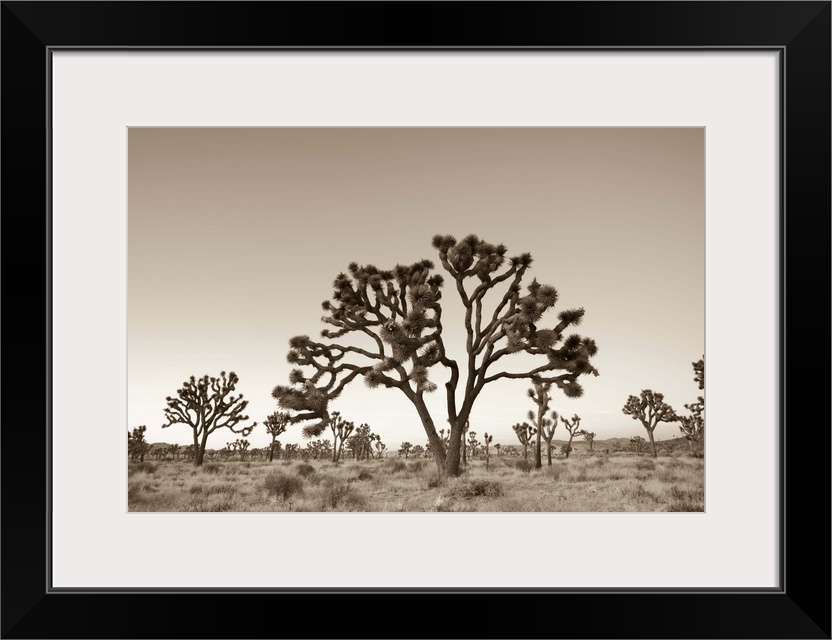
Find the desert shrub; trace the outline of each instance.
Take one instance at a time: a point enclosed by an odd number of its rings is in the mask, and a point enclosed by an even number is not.
[[[545,473],[550,476],[554,480],[558,480],[564,471],[564,466],[561,464],[554,464],[550,467],[545,467]]]
[[[195,485],[194,485],[189,488],[188,493],[193,494],[202,494],[203,492],[203,486],[199,484]]]
[[[342,508],[345,510],[351,510],[363,507],[366,501],[363,495],[359,492],[345,479],[329,478],[321,484],[320,493],[321,510]]]
[[[286,474],[278,472],[271,472],[265,477],[263,485],[268,494],[286,500],[292,496],[303,491],[304,484],[302,479],[296,476]]]
[[[533,466],[532,462],[529,459],[521,458],[515,462],[515,468],[525,473],[529,473],[532,470]]]
[[[423,470],[422,475],[425,483],[426,489],[432,489],[438,487],[442,484],[442,478],[438,470],[434,467],[429,467]]]
[[[157,466],[151,462],[147,461],[136,463],[133,466],[133,471],[137,473],[143,472],[149,474],[153,474],[157,470]]]
[[[221,494],[232,494],[236,492],[236,489],[234,485],[230,483],[222,483],[218,484],[213,484],[205,485],[203,493],[208,496],[212,495]]]
[[[359,474],[355,478],[355,480],[362,481],[367,481],[373,479],[373,474],[366,469],[362,469]]]
[[[482,479],[464,479],[449,485],[447,493],[448,497],[465,498],[481,496],[488,497],[499,497],[504,494],[502,484],[494,480]]]
[[[411,472],[417,473],[421,471],[424,467],[426,463],[425,460],[416,460],[411,462],[409,468]]]
[[[203,464],[202,471],[203,469],[203,473],[210,474],[219,474],[221,470],[221,466],[217,464]]]
[[[302,477],[307,478],[315,474],[315,468],[311,465],[307,463],[301,463],[296,469],[296,473]]]
[[[407,464],[402,460],[385,460],[384,470],[388,473],[392,474],[399,473],[403,472],[407,470]]]
[[[650,459],[639,459],[635,464],[636,469],[644,471],[644,470],[651,471],[655,470],[655,462]]]

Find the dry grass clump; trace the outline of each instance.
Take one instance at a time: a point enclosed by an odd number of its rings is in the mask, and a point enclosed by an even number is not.
[[[488,479],[473,479],[463,478],[449,483],[446,493],[447,497],[460,498],[472,498],[482,496],[491,498],[500,497],[504,494],[503,486],[500,482]]]
[[[295,495],[303,492],[304,486],[303,480],[299,477],[276,471],[268,474],[263,481],[263,487],[269,495],[281,499],[285,501]]]

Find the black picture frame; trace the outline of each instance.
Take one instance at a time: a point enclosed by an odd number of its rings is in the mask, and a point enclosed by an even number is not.
[[[337,3],[250,2],[2,2],[2,303],[2,502],[2,638],[191,638],[286,637],[285,616],[299,616],[309,637],[830,638],[830,425],[826,403],[830,387],[830,2],[743,2]],[[479,590],[310,590],[306,592],[110,592],[103,590],[60,594],[49,588],[48,540],[49,518],[49,306],[49,76],[51,51],[64,48],[360,48],[455,49],[597,48],[627,50],[667,48],[777,50],[781,61],[781,287],[781,491],[782,499],[780,588],[771,590],[577,590],[564,592]],[[821,402],[806,399],[817,383]],[[458,614],[451,628],[441,618]]]

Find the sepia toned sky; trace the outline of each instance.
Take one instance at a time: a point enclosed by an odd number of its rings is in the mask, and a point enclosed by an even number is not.
[[[248,438],[256,448],[270,442],[261,422],[278,407],[270,394],[275,385],[288,383],[287,342],[294,335],[320,336],[321,301],[331,298],[333,278],[353,261],[385,268],[429,258],[445,276],[431,243],[434,234],[477,235],[491,243],[508,245],[508,256],[530,251],[534,260],[524,285],[534,277],[560,291],[559,304],[537,327],[553,327],[560,309],[584,307],[587,313],[576,332],[595,339],[600,351],[593,361],[601,376],[581,379],[585,396],[573,400],[556,392],[551,407],[566,415],[580,414],[582,427],[595,432],[598,439],[646,434],[642,426],[621,412],[628,396],[648,387],[659,391],[679,412],[699,394],[690,364],[704,354],[704,129],[414,128],[271,128],[267,129],[130,128],[128,135],[128,429],[144,423],[149,442],[191,443],[191,429],[181,424],[163,430],[165,401],[188,377],[234,370],[241,378],[237,389],[249,400],[248,415],[260,424]],[[367,389],[359,379],[330,406],[357,424],[367,422],[394,452],[403,440],[424,445],[426,437],[414,408],[397,389]],[[472,411],[471,429],[506,444],[517,443],[511,425],[523,421],[533,402],[525,395],[528,381],[501,380],[486,387]],[[443,322],[452,358],[465,355],[461,305],[447,277],[443,295]],[[429,400],[438,429],[445,425],[444,370],[436,367],[430,378],[441,387]],[[208,448],[220,448],[239,436],[225,430],[213,434]],[[661,424],[654,433],[659,440],[679,435],[677,424]],[[296,425],[280,438],[284,442],[304,442]]]

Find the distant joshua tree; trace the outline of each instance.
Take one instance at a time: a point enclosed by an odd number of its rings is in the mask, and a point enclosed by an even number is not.
[[[284,433],[290,421],[290,417],[288,412],[280,412],[276,411],[269,415],[264,422],[267,431],[271,437],[271,442],[269,446],[269,462],[273,461],[275,449],[278,444],[277,438]]]
[[[468,435],[468,444],[470,448],[471,452],[471,457],[472,459],[476,457],[477,448],[479,445],[477,438],[477,432],[471,431]]]
[[[654,436],[654,431],[659,422],[679,422],[678,417],[672,407],[663,401],[663,394],[646,389],[641,392],[641,397],[631,395],[622,410],[624,414],[629,415],[635,420],[639,420],[647,432],[651,446],[653,458],[657,457],[657,451]]]
[[[146,426],[142,425],[133,429],[132,433],[128,432],[128,450],[131,460],[135,460],[137,457],[142,462],[144,461],[144,457],[150,449],[150,445],[146,442],[145,438]]]
[[[486,432],[484,435],[484,441],[486,461],[486,469],[489,470],[490,456],[490,451],[489,447],[493,439],[493,435],[490,435]]]
[[[541,430],[543,439],[546,443],[547,457],[547,466],[552,466],[552,450],[554,447],[552,443],[558,423],[559,417],[558,412],[553,410],[551,414],[551,420],[545,420]]]
[[[383,443],[379,437],[375,443],[375,447],[377,451],[377,457],[380,461],[384,457],[384,453],[387,448],[387,446]]]
[[[561,421],[570,435],[568,443],[562,447],[567,459],[572,449],[571,444],[574,437],[580,433],[579,427],[581,418],[577,415],[573,415],[571,421],[561,416]]]
[[[632,449],[636,451],[639,457],[643,446],[646,441],[643,437],[639,436],[635,436],[629,439]]]
[[[697,402],[683,405],[690,413],[690,415],[677,417],[680,424],[680,430],[688,442],[689,446],[692,452],[694,443],[702,442],[704,435],[704,396],[698,396]],[[695,375],[694,381],[698,383],[698,389],[704,390],[704,356],[700,360],[692,363]]]
[[[516,424],[512,427],[516,434],[520,442],[523,446],[523,451],[524,459],[528,459],[528,447],[531,441],[532,436],[538,431],[531,425],[525,422]]]
[[[407,458],[414,446],[409,442],[403,442],[400,447],[398,451],[398,455]]]
[[[227,375],[223,370],[219,377],[210,377],[206,375],[198,379],[192,375],[177,392],[177,397],[166,397],[167,408],[163,411],[168,422],[161,427],[166,428],[176,424],[186,424],[193,430],[194,464],[198,467],[202,466],[208,437],[218,429],[227,428],[233,433],[248,436],[256,426],[256,422],[246,427],[236,428],[239,423],[250,419],[243,412],[249,403],[241,395],[233,396],[239,377],[232,371]]]
[[[549,410],[551,383],[535,380],[533,388],[527,389],[527,395],[534,401],[537,406],[536,412],[531,410],[527,413],[529,418],[536,430],[535,465],[536,470],[542,468],[541,455],[541,439],[547,440],[548,466],[551,466],[551,443],[559,414],[553,410],[552,416],[554,425],[551,419],[546,417],[547,410]]]
[[[590,447],[590,451],[594,451],[594,441],[596,433],[585,430],[581,430],[578,435],[582,435],[587,442],[588,442]]]
[[[328,424],[333,434],[334,443],[333,446],[333,462],[338,462],[344,443],[351,434],[355,428],[354,423],[344,420],[339,412],[336,411],[332,413],[331,419]],[[319,435],[322,430],[317,428],[318,425],[304,427],[303,434],[306,437],[312,437],[312,435]]]

